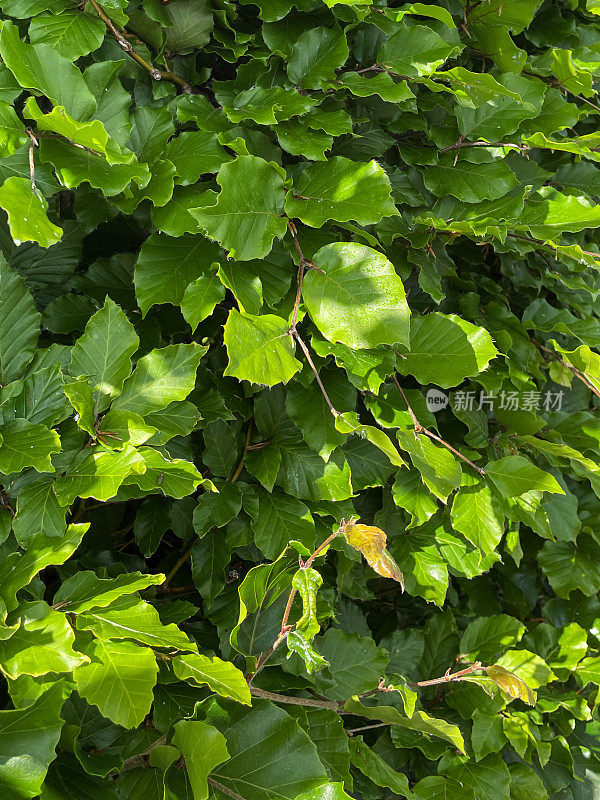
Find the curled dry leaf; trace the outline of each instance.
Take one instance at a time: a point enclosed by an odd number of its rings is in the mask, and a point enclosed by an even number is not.
[[[386,548],[386,533],[378,527],[354,523],[352,519],[347,523],[342,521],[341,525],[344,536],[349,545],[360,551],[372,569],[380,575],[397,581],[404,591],[404,579],[401,571],[393,558]]]

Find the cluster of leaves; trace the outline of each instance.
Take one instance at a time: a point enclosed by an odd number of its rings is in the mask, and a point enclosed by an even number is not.
[[[350,0],[0,0],[0,671],[0,794],[7,800],[226,800],[384,800],[594,800],[600,790],[600,418],[600,206],[599,152],[600,3],[596,0],[445,0],[432,4]]]

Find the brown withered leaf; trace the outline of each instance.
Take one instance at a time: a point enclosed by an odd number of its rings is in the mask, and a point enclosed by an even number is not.
[[[514,673],[499,665],[487,666],[487,674],[496,684],[500,689],[512,697],[521,699],[528,704],[532,706],[537,702],[537,694],[520,678]]]
[[[403,575],[395,561],[386,548],[386,533],[377,527],[358,524],[351,521],[343,524],[343,533],[348,544],[354,548],[359,550],[373,570],[383,577],[391,578],[399,583],[404,591],[404,582]]]

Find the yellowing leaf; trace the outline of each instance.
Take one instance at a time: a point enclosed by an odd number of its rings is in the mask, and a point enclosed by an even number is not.
[[[487,674],[501,690],[512,697],[521,699],[528,704],[532,706],[537,702],[537,694],[520,678],[514,673],[499,665],[493,665],[487,668]]]
[[[403,575],[393,558],[386,548],[386,533],[377,527],[353,523],[352,521],[343,524],[343,533],[349,545],[360,551],[373,570],[383,577],[390,578],[400,583],[404,590],[404,583]]]

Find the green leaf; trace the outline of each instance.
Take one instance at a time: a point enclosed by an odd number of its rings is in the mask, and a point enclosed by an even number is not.
[[[289,326],[284,319],[271,314],[256,316],[231,309],[224,330],[224,339],[228,354],[229,362],[224,374],[254,383],[273,386],[281,382],[287,383],[301,367],[301,363],[294,357],[294,347],[289,331]]]
[[[96,100],[87,87],[81,73],[71,60],[60,54],[58,50],[46,43],[28,44],[20,40],[18,28],[11,22],[5,19],[0,37],[0,55],[21,86],[37,90],[58,105],[62,106],[76,119],[84,120],[89,118],[96,108]]]
[[[450,743],[460,751],[465,753],[464,741],[460,730],[457,726],[450,724],[444,720],[431,717],[423,711],[415,711],[411,718],[402,716],[394,706],[365,705],[358,697],[353,697],[345,702],[344,709],[348,712],[357,714],[368,719],[381,720],[392,725],[398,725],[409,730],[440,738]]]
[[[287,493],[299,498],[314,501],[324,500],[341,501],[351,496],[352,492],[350,469],[347,463],[338,451],[334,452],[326,464],[320,457],[308,448],[301,445],[291,445],[281,449],[281,465],[276,480],[277,485],[281,486]]]
[[[518,185],[517,178],[503,161],[495,160],[488,162],[472,162],[461,158],[454,165],[453,157],[449,157],[438,166],[429,167],[424,174],[425,187],[441,198],[449,194],[466,203],[478,203],[484,200],[495,200],[503,197],[512,189]]]
[[[75,639],[74,633],[65,615],[52,609],[43,601],[22,604],[19,608],[20,625],[10,638],[0,642],[0,666],[7,677],[15,679],[20,675],[40,676],[49,673],[62,673],[69,672],[90,659],[72,649]]]
[[[77,573],[64,581],[54,597],[54,606],[58,605],[70,613],[78,614],[96,608],[105,607],[124,594],[129,594],[164,583],[165,576],[161,574],[153,575],[144,575],[138,572],[125,573],[114,578],[98,578],[94,572],[85,570]]]
[[[416,435],[411,431],[404,431],[398,430],[397,437],[401,448],[408,452],[414,467],[418,469],[427,488],[437,497],[445,503],[452,491],[460,485],[462,471],[460,463],[448,449],[435,443],[425,435]]]
[[[336,419],[332,414],[319,387],[315,381],[306,387],[292,383],[286,393],[286,410],[291,419],[298,425],[307,444],[324,459],[328,460],[333,450],[346,441],[347,434],[336,429]],[[321,369],[320,377],[331,401],[336,408],[354,408],[356,404],[356,393],[341,372]]]
[[[409,335],[409,311],[402,282],[389,261],[381,254],[366,245],[338,243],[321,248],[315,255],[315,262],[320,271],[312,270],[306,275],[303,286],[303,298],[311,317],[323,335],[332,342],[340,342],[353,349],[374,348],[381,344],[407,343]]]
[[[184,400],[194,387],[197,369],[201,358],[205,355],[207,348],[194,343],[174,345],[153,350],[138,361],[134,371],[124,384],[121,394],[113,404],[112,408],[135,412],[142,416],[161,410],[174,401]]]
[[[395,82],[392,76],[386,72],[382,72],[371,77],[364,76],[356,72],[344,72],[339,79],[340,83],[358,97],[368,97],[376,94],[383,100],[394,103],[402,103],[415,99],[415,95],[410,89],[405,81]]]
[[[216,196],[215,192],[202,188],[202,184],[198,185],[194,184],[190,186],[175,186],[171,200],[161,207],[152,208],[152,220],[157,229],[172,237],[179,237],[186,233],[196,233],[198,227],[197,222],[190,212],[191,209],[204,205],[208,206],[214,204]]]
[[[198,536],[202,537],[213,527],[223,527],[239,514],[242,507],[242,492],[240,488],[232,484],[224,484],[219,487],[219,491],[214,493],[208,492],[201,495],[198,499],[198,504],[194,511],[193,518],[193,525]]]
[[[400,373],[414,375],[421,384],[433,383],[445,389],[457,385],[466,377],[471,377],[486,369],[489,363],[496,355],[497,351],[487,330],[476,326],[454,315],[445,315],[435,312],[420,316],[413,316],[411,320],[410,343],[406,357],[399,360],[397,368]]]
[[[334,783],[327,783],[315,789],[297,796],[294,800],[350,800],[350,796],[344,790],[344,785],[341,781]]]
[[[252,314],[258,314],[263,304],[262,285],[259,277],[254,275],[254,271],[242,262],[226,262],[219,266],[217,274],[223,286],[231,291],[237,302],[240,311],[246,311]]]
[[[201,322],[212,314],[216,305],[224,299],[226,294],[225,287],[216,274],[204,274],[188,284],[180,301],[181,311],[185,319],[194,331]]]
[[[196,406],[188,400],[171,402],[165,409],[145,415],[146,423],[158,429],[149,441],[150,445],[156,446],[164,444],[175,436],[186,436],[193,430],[197,422],[201,419],[201,415]]]
[[[258,565],[251,568],[238,588],[239,600],[239,615],[237,623],[232,630],[230,638],[231,644],[238,652],[257,656],[269,648],[280,630],[283,607],[289,594],[291,579],[297,567],[297,553],[291,554],[286,550],[272,563]],[[271,619],[270,609],[274,607],[277,611],[277,603],[282,609],[275,620]]]
[[[79,545],[84,534],[89,529],[89,524],[70,524],[63,538],[50,538],[41,533],[32,539],[27,550],[24,554],[14,552],[5,558],[0,565],[0,596],[4,602],[9,612],[16,609],[18,605],[16,594],[19,590],[28,585],[39,571],[50,565],[60,565],[67,561]]]
[[[200,721],[180,720],[174,727],[173,743],[179,749],[185,760],[189,778],[192,788],[194,800],[207,800],[209,793],[207,777],[216,766],[228,760],[229,756],[226,738],[215,728]]]
[[[170,23],[166,30],[167,46],[170,51],[180,53],[188,52],[193,48],[201,48],[208,42],[213,23],[213,17],[208,4],[203,0],[179,0],[177,5],[164,9]]]
[[[388,659],[387,652],[377,647],[372,639],[354,634],[349,634],[337,629],[330,628],[316,643],[319,651],[330,665],[327,671],[319,673],[316,678],[317,690],[330,699],[345,700],[355,694],[361,694],[377,687],[380,676],[384,673]]]
[[[125,478],[132,472],[143,472],[145,468],[143,457],[130,445],[126,445],[121,452],[97,445],[80,451],[68,468],[63,476],[59,477],[55,485],[55,491],[60,504],[64,506],[70,505],[77,497],[92,497],[98,500],[107,500],[114,496]]]
[[[327,161],[325,151],[331,148],[333,141],[333,137],[321,131],[311,129],[308,124],[308,117],[304,117],[277,124],[274,129],[280,146],[287,152],[293,155],[303,155],[310,160],[321,161]]]
[[[0,786],[6,797],[17,800],[36,797],[40,793],[49,765],[56,756],[55,749],[59,740],[64,721],[60,714],[64,699],[63,681],[58,681],[44,691],[27,707],[0,711]]]
[[[231,121],[235,123],[248,119],[264,125],[275,124],[306,113],[317,104],[316,100],[302,94],[296,90],[285,89],[279,86],[264,88],[257,86],[240,92],[231,99],[231,103],[227,103],[229,99],[227,92],[223,93],[222,99],[224,112]],[[217,98],[221,99],[218,89],[216,93]]]
[[[486,663],[494,660],[506,649],[517,644],[521,639],[525,631],[525,627],[519,620],[504,614],[488,617],[482,617],[470,623],[465,630],[460,640],[460,652],[466,656],[472,661],[478,660]]]
[[[500,542],[504,531],[504,520],[491,491],[483,482],[478,485],[461,487],[454,497],[451,513],[452,527],[461,533],[485,554],[492,552]]]
[[[70,373],[75,376],[86,376],[97,395],[95,411],[103,411],[121,391],[126,378],[130,375],[132,370],[131,357],[138,349],[139,341],[133,326],[121,308],[115,304],[108,296],[102,308],[90,318],[82,335],[75,343],[71,353]]]
[[[553,476],[542,470],[524,457],[516,456],[507,456],[497,461],[490,462],[486,468],[486,474],[501,494],[508,497],[520,496],[532,490],[560,494],[565,493]]]
[[[0,205],[7,213],[11,236],[17,245],[25,241],[33,241],[46,248],[51,246],[60,240],[64,231],[49,220],[46,213],[49,204],[40,194],[32,189],[31,182],[24,178],[16,177],[8,177],[0,187]]]
[[[382,64],[398,75],[406,75],[410,77],[418,77],[432,74],[459,48],[450,44],[431,28],[418,24],[409,26],[402,24],[399,29],[387,40],[377,55],[377,62]]]
[[[312,227],[319,228],[329,220],[344,222],[353,220],[363,225],[379,222],[383,217],[397,215],[398,212],[391,197],[391,187],[388,176],[374,160],[362,165],[343,157],[334,157],[323,163],[312,164],[300,174],[292,189],[287,196],[284,210],[288,216],[297,218]]]
[[[140,643],[155,647],[172,648],[182,650],[195,651],[197,648],[175,624],[162,625],[155,607],[135,596],[122,596],[103,608],[94,608],[78,615],[76,624],[77,630],[91,630],[98,639],[103,641],[117,639],[132,639]]]
[[[263,257],[270,252],[274,238],[281,238],[286,230],[286,220],[282,217],[285,197],[282,177],[275,165],[255,156],[243,155],[222,167],[216,179],[221,188],[216,204],[191,210],[203,231],[229,251],[230,257],[243,261]]]
[[[321,575],[314,569],[310,567],[304,567],[297,571],[292,579],[292,586],[298,593],[302,599],[303,609],[302,615],[296,622],[296,631],[302,633],[309,641],[320,631],[320,625],[317,619],[317,593],[323,582]]]
[[[395,505],[405,509],[411,516],[411,522],[409,527],[417,527],[423,524],[435,514],[438,508],[437,502],[422,480],[419,472],[414,469],[410,470],[400,469],[397,473],[392,488],[392,495]]]
[[[418,781],[413,788],[416,800],[444,800],[451,796],[453,800],[472,800],[474,795],[471,788],[456,781],[440,776],[429,776]]]
[[[322,82],[333,77],[335,69],[342,66],[348,58],[349,52],[345,34],[337,27],[332,28],[316,27],[307,31],[300,36],[293,48],[287,64],[287,71],[290,81],[303,89],[320,89]]]
[[[237,794],[243,790],[245,800],[263,800],[267,791],[287,800],[296,800],[299,794],[316,789],[328,780],[314,745],[295,720],[284,711],[267,701],[256,701],[251,709],[239,706],[234,709],[229,701],[217,700],[210,703],[206,708],[206,722],[215,726],[226,736],[230,759],[212,771],[211,776],[214,780]]]
[[[252,522],[252,527],[256,544],[267,558],[274,559],[283,551],[290,540],[297,540],[310,549],[314,547],[316,531],[312,516],[307,506],[295,498],[279,492],[268,492],[260,491],[259,496],[259,507],[258,514]]]
[[[0,449],[0,473],[8,474],[19,472],[27,467],[32,467],[39,472],[53,472],[54,468],[51,461],[51,454],[60,452],[61,446],[60,437],[55,431],[42,424],[34,424],[24,419],[16,419],[0,425],[1,444]]]
[[[97,706],[102,715],[127,728],[137,727],[149,712],[153,701],[152,691],[155,684],[158,671],[155,655],[149,647],[139,647],[129,642],[121,642],[94,640],[85,650],[92,662],[76,668],[73,674],[78,693],[91,704]]]
[[[564,232],[576,232],[589,228],[597,227],[600,219],[600,212],[594,204],[585,197],[568,196],[548,187],[544,187],[538,191],[538,197],[534,197],[526,205],[518,223],[517,228],[528,231],[536,238],[548,239],[559,235]]]
[[[40,329],[40,317],[32,298],[20,276],[9,267],[4,257],[0,256],[0,381],[6,384],[22,376],[23,369],[33,358]]]
[[[220,252],[217,246],[202,236],[182,236],[174,239],[159,233],[149,237],[143,245],[136,263],[134,278],[137,300],[144,316],[154,304],[170,303],[177,305],[181,304],[188,285],[210,270],[213,263],[219,260]]]
[[[15,110],[8,103],[2,102],[0,105],[0,151],[4,157],[9,157],[18,150],[25,144],[27,136],[23,129],[22,123],[17,116]]]
[[[179,184],[184,185],[195,184],[203,174],[219,172],[223,165],[234,160],[219,143],[217,134],[205,131],[184,132],[177,137],[171,139],[164,151],[164,158],[168,160],[174,165]]]
[[[355,767],[379,786],[391,789],[393,793],[406,797],[411,797],[408,780],[405,775],[395,770],[380,756],[371,749],[364,741],[361,736],[351,738],[350,745],[351,761]]]
[[[107,196],[113,196],[122,192],[133,182],[143,188],[150,182],[151,174],[147,164],[121,163],[109,164],[104,157],[72,145],[59,139],[44,138],[40,142],[40,162],[52,164],[62,184],[68,188],[77,188],[83,183],[87,183],[92,187],[99,189]]]
[[[230,663],[215,657],[209,657],[204,655],[193,654],[175,657],[171,662],[176,676],[182,680],[190,680],[196,685],[208,685],[209,689],[223,697],[229,698],[245,705],[251,705],[250,691],[244,675]]]
[[[406,592],[411,595],[421,596],[427,601],[442,607],[445,599],[449,581],[448,568],[445,559],[441,556],[433,536],[426,533],[411,533],[392,542],[390,546],[393,557],[399,565],[404,577]]]
[[[47,537],[62,537],[66,531],[65,510],[60,505],[54,491],[54,483],[51,478],[37,479],[20,490],[17,501],[17,511],[12,522],[12,526],[16,539],[22,547],[28,547],[31,540],[36,534],[42,532]]]
[[[576,547],[572,542],[545,542],[539,556],[539,562],[542,570],[547,577],[554,592],[560,597],[568,599],[572,591],[579,590],[589,597],[595,595],[600,589],[600,570],[598,566],[600,555],[600,545],[590,536],[586,534],[579,534]]]
[[[55,106],[50,113],[44,114],[39,108],[34,98],[29,97],[25,105],[25,115],[34,120],[39,130],[56,133],[71,141],[96,152],[100,152],[106,159],[109,164],[130,163],[134,160],[134,154],[127,150],[123,151],[119,146],[108,134],[102,122],[96,119],[89,122],[80,122],[72,118],[63,106]]]
[[[86,55],[100,47],[106,33],[105,24],[93,13],[84,13],[75,10],[64,12],[60,14],[41,14],[33,19],[28,32],[31,44],[45,43],[51,46],[67,59],[74,61],[80,57]]]

